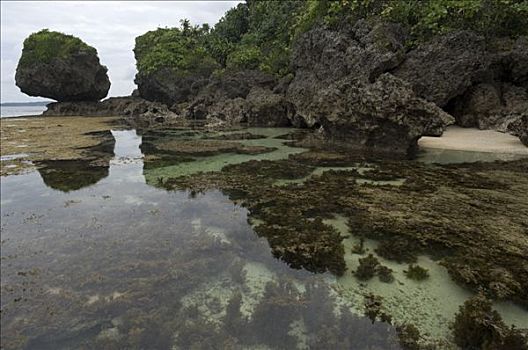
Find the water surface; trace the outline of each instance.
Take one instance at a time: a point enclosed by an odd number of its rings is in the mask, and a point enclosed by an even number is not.
[[[374,280],[368,283],[359,282],[349,271],[341,278],[328,273],[317,274],[301,269],[293,269],[272,255],[267,239],[258,237],[253,228],[260,223],[251,219],[250,212],[219,190],[208,190],[201,193],[188,190],[168,190],[155,186],[157,177],[220,170],[223,166],[255,159],[279,160],[305,150],[283,144],[285,140],[275,138],[285,130],[251,130],[268,138],[242,141],[247,144],[272,147],[277,150],[259,155],[224,154],[198,158],[192,161],[146,171],[141,136],[135,130],[112,130],[116,141],[110,163],[96,166],[79,162],[49,162],[29,174],[3,177],[1,189],[2,241],[2,346],[7,349],[145,348],[154,349],[223,348],[258,349],[309,348],[400,349],[397,332],[393,325],[363,317],[365,297],[372,293],[384,297],[384,310],[392,315],[396,324],[412,323],[440,348],[451,348],[449,324],[458,308],[472,293],[454,284],[443,267],[427,256],[419,256],[419,263],[429,269],[432,278],[425,283],[410,281],[403,276],[406,266],[377,257],[394,271],[395,283],[387,284]],[[346,266],[352,271],[357,265],[359,256],[350,252],[358,238],[352,237],[345,219],[337,215],[326,222],[347,237],[344,242]],[[496,305],[507,322],[528,328],[527,312],[509,302]],[[301,182],[329,171],[361,171],[361,167],[318,167]],[[402,181],[380,182],[379,186],[400,186]],[[377,243],[367,240],[366,247],[373,253]],[[293,185],[285,181],[275,185]]]

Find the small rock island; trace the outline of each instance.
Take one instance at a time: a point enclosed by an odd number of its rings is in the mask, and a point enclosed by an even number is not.
[[[83,101],[97,101],[107,96],[110,85],[106,67],[100,64],[96,49],[88,45],[76,37],[45,29],[31,35],[25,40],[21,58],[20,58],[16,72],[15,80],[21,91],[31,96],[38,96],[50,98],[60,102]]]

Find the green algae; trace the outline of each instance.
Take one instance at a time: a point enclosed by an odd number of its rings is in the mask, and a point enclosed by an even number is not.
[[[448,164],[478,162],[491,162],[499,160],[502,161],[511,161],[526,158],[527,156],[522,154],[508,153],[482,152],[450,150],[437,149],[427,149],[418,153],[418,160],[425,163]]]
[[[457,263],[457,255],[469,262],[471,254],[464,253],[475,245],[481,247],[481,254],[494,254],[495,250],[489,246],[491,237],[496,237],[497,225],[492,225],[488,217],[493,207],[482,200],[483,196],[489,197],[491,191],[501,203],[510,199],[521,212],[525,203],[522,199],[505,195],[511,188],[507,183],[513,180],[523,186],[527,186],[519,171],[524,171],[526,160],[495,165],[503,172],[504,180],[496,176],[495,170],[481,169],[480,165],[462,165],[457,168],[453,167],[428,166],[413,162],[403,162],[377,161],[361,171],[341,171],[327,170],[316,176],[297,178],[305,180],[280,186],[266,187],[277,183],[272,173],[267,180],[244,171],[248,162],[235,167],[227,167],[217,175],[207,178],[207,174],[193,179],[178,178],[170,180],[168,186],[211,186],[206,182],[213,180],[211,185],[221,187],[228,194],[236,192],[244,205],[248,207],[253,215],[269,224],[256,226],[256,232],[273,240],[272,246],[279,246],[282,240],[294,245],[304,227],[308,228],[318,217],[327,218],[339,211],[348,218],[357,235],[382,240],[393,239],[394,245],[389,242],[379,247],[380,254],[401,261],[413,262],[417,254],[427,252],[439,257],[456,280],[470,286],[470,280],[460,273],[464,271]],[[356,154],[342,155],[306,152],[283,161],[283,165],[301,163],[314,167],[322,158],[322,164],[330,166],[347,166],[363,164]],[[522,299],[522,290],[517,287],[524,272],[510,263],[504,264],[504,268],[517,270],[506,279],[500,279],[500,285],[476,282],[481,286],[492,287],[489,291],[499,298],[507,298],[516,294]],[[358,178],[370,178],[374,181],[399,181],[399,186],[374,185],[370,183],[357,184]],[[477,214],[484,218],[476,224],[483,227],[477,231],[467,228],[466,219]],[[511,244],[500,249],[519,249],[524,243],[514,235],[510,235]],[[523,229],[516,217],[509,217],[511,226],[519,235]],[[281,248],[275,254],[280,257],[287,255],[290,262],[293,258]],[[495,254],[493,264],[505,261],[503,255]],[[460,210],[460,203],[469,202],[468,210]],[[250,187],[267,188],[259,194]],[[481,270],[480,264],[470,264],[473,268]],[[494,275],[487,277],[479,273],[483,278],[500,278]],[[292,266],[310,266],[306,262]],[[281,226],[279,231],[268,223]],[[477,204],[481,207],[480,211],[473,210]],[[300,251],[293,250],[295,256],[300,256]],[[480,240],[475,235],[476,231],[482,235]],[[256,171],[255,162],[250,167]],[[268,207],[278,209],[274,213]]]

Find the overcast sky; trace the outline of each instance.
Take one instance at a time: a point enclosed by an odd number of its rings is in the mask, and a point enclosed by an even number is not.
[[[2,1],[0,3],[1,9],[1,102],[12,102],[37,101],[41,99],[30,97],[20,92],[14,81],[16,66],[21,54],[23,40],[30,34],[44,28],[75,35],[98,50],[100,61],[108,67],[111,84],[109,96],[129,95],[135,87],[133,80],[136,72],[133,51],[135,37],[158,27],[178,27],[180,18],[188,18],[194,24],[208,23],[213,26],[222,16],[226,10],[236,5],[238,1],[120,1]]]

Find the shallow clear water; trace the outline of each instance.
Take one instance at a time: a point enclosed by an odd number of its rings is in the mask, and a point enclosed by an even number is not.
[[[186,191],[168,191],[149,185],[148,177],[160,176],[165,171],[188,174],[198,171],[220,170],[224,164],[236,164],[249,159],[280,159],[303,150],[285,146],[281,140],[271,138],[284,132],[261,129],[269,138],[244,141],[245,143],[278,147],[276,151],[259,155],[237,155],[211,156],[193,163],[186,163],[146,173],[140,146],[142,139],[134,130],[111,131],[116,142],[108,167],[92,171],[78,163],[50,163],[38,172],[2,178],[1,197],[2,346],[7,349],[147,348],[151,349],[226,348],[245,349],[316,348],[399,349],[395,328],[385,323],[374,322],[363,316],[364,295],[374,292],[385,297],[387,309],[398,323],[416,322],[425,335],[448,342],[449,334],[448,324],[457,308],[471,294],[450,281],[446,271],[426,256],[418,261],[428,268],[434,278],[424,284],[402,278],[405,265],[381,261],[395,271],[397,286],[374,281],[367,285],[348,275],[338,278],[328,273],[318,274],[292,269],[272,256],[267,240],[256,235],[247,211],[216,190],[197,193]],[[504,303],[497,306],[507,322],[528,328],[526,313],[515,305]],[[347,268],[356,269],[358,256],[349,253],[355,239],[349,237],[345,242]],[[349,230],[342,217],[327,222],[347,236]],[[376,243],[368,241],[365,245],[372,251]],[[317,168],[313,175],[321,174],[325,169]],[[443,343],[442,348],[450,348],[449,343]]]

